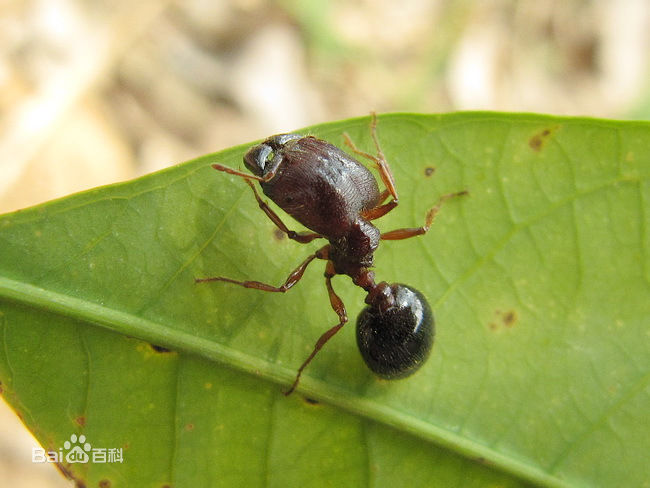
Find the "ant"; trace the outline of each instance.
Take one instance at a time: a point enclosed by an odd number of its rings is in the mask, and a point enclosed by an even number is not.
[[[404,228],[382,233],[371,222],[385,215],[399,205],[393,175],[379,144],[376,132],[377,116],[372,112],[370,131],[377,153],[376,157],[358,149],[347,134],[343,134],[346,145],[356,154],[369,160],[378,172],[385,189],[380,193],[377,181],[369,169],[338,147],[312,136],[305,136],[293,133],[274,135],[249,150],[242,160],[252,175],[218,164],[211,165],[214,169],[243,178],[250,187],[260,208],[277,227],[291,239],[300,243],[308,243],[321,237],[330,242],[307,257],[288,277],[282,285],[277,287],[257,281],[240,281],[224,277],[196,278],[197,283],[220,281],[269,292],[286,292],[300,280],[309,264],[315,259],[326,260],[325,281],[331,306],[340,321],[321,335],[311,353],[298,369],[295,380],[285,395],[291,394],[297,386],[303,371],[321,349],[348,321],[345,306],[331,285],[334,275],[346,275],[367,292],[366,303],[357,320],[357,343],[365,363],[378,376],[387,379],[403,378],[412,374],[422,366],[429,354],[434,340],[434,319],[429,305],[423,294],[411,287],[400,283],[375,282],[373,270],[374,254],[381,240],[401,240],[424,234],[428,231],[443,202],[447,199],[469,193],[464,191],[445,195],[427,212],[424,225],[416,228]],[[253,182],[258,181],[264,194],[312,232],[297,232],[290,230],[259,195]]]

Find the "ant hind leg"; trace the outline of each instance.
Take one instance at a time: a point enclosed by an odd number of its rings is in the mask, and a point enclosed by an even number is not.
[[[302,372],[326,343],[348,322],[347,312],[343,303],[339,296],[334,291],[331,282],[332,277],[336,275],[332,262],[328,260],[325,273],[326,285],[331,305],[333,309],[337,314],[339,318],[339,323],[332,327],[322,334],[316,343],[313,350],[297,371],[297,374],[291,388],[284,393],[285,396],[291,395],[298,385]]]

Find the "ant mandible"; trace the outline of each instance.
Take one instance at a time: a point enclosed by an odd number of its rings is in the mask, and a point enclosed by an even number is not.
[[[443,202],[452,197],[463,195],[468,191],[446,194],[427,212],[424,225],[416,228],[404,228],[382,233],[371,223],[397,207],[399,201],[392,173],[379,144],[376,132],[377,120],[373,112],[369,129],[378,155],[374,156],[358,149],[347,134],[343,134],[345,143],[355,153],[371,161],[381,178],[386,190],[380,193],[377,181],[368,169],[341,149],[323,140],[294,133],[275,135],[249,150],[244,157],[244,163],[252,175],[218,164],[211,165],[214,169],[241,177],[251,188],[259,207],[280,230],[297,243],[307,243],[324,237],[329,243],[307,257],[279,287],[256,281],[239,281],[224,277],[196,278],[196,283],[220,281],[269,292],[286,292],[300,280],[309,264],[315,259],[326,260],[325,281],[331,306],[338,316],[339,323],[322,334],[311,353],[298,369],[295,380],[285,395],[292,393],[298,385],[302,372],[320,350],[348,321],[345,305],[332,288],[332,279],[336,274],[346,275],[367,292],[366,305],[357,319],[357,342],[364,361],[375,374],[386,379],[404,378],[420,368],[429,355],[434,340],[434,318],[427,300],[420,292],[409,286],[397,283],[376,282],[372,269],[375,251],[381,240],[399,240],[426,234]],[[258,181],[265,195],[312,232],[296,232],[289,229],[275,212],[260,198],[253,181]]]

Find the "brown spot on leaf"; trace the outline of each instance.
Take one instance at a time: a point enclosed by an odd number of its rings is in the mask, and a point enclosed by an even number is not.
[[[110,480],[106,479],[102,479],[98,484],[99,488],[109,488],[111,487],[111,483]]]
[[[557,127],[553,127],[551,128],[546,128],[535,134],[529,139],[529,145],[534,151],[538,152],[542,150],[552,134],[557,130]]]
[[[428,167],[426,167],[424,171],[424,175],[427,177],[429,177],[433,175],[435,171],[435,168],[430,166]]]
[[[510,311],[505,312],[503,316],[503,324],[507,327],[511,327],[516,323],[517,319],[517,315],[515,311],[514,310],[510,310]]]
[[[307,397],[304,397],[305,402],[310,405],[317,405],[321,403],[318,400]]]
[[[172,352],[171,350],[162,346],[157,345],[153,344],[150,344],[150,346],[155,352],[160,353],[168,353]]]
[[[488,328],[493,331],[497,331],[502,328],[510,328],[514,326],[518,320],[518,316],[516,310],[509,310],[505,311],[499,310],[495,310],[495,320],[488,322]]]
[[[86,419],[85,416],[80,416],[76,418],[75,417],[75,422],[79,425],[83,427],[86,423]]]
[[[194,424],[192,423],[190,423],[185,425],[185,429],[186,431],[190,431],[194,430]]]
[[[278,228],[275,228],[273,232],[273,236],[276,240],[280,241],[284,239],[286,236],[286,235],[283,231]]]

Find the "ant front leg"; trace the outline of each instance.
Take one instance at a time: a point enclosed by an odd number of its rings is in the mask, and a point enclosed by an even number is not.
[[[296,232],[288,229],[277,214],[263,201],[257,192],[253,180],[262,182],[267,181],[268,175],[264,178],[248,174],[220,164],[213,164],[212,167],[217,170],[243,178],[252,190],[259,207],[279,229],[287,235],[291,239],[300,243],[308,243],[315,239],[324,237],[319,234],[307,232]],[[272,175],[276,173],[268,173]]]
[[[343,303],[339,296],[334,291],[331,282],[332,277],[336,275],[332,261],[328,261],[325,273],[326,285],[331,305],[333,309],[337,314],[339,318],[339,323],[323,333],[316,343],[313,350],[297,371],[296,377],[292,385],[288,391],[284,392],[285,397],[289,395],[297,388],[302,372],[326,343],[348,322],[347,312]],[[322,257],[326,259],[328,247],[328,245],[318,251],[324,251]]]
[[[318,233],[304,232],[296,232],[288,229],[288,228],[282,221],[278,215],[269,207],[267,203],[262,200],[257,191],[253,182],[247,179],[246,182],[252,189],[256,200],[260,208],[278,228],[283,232],[291,239],[300,243],[308,243],[316,239],[324,237]]]
[[[383,240],[401,240],[424,234],[428,231],[432,224],[436,215],[445,201],[451,198],[469,194],[467,190],[464,191],[443,195],[439,200],[437,204],[428,211],[425,219],[425,223],[423,226],[415,228],[406,228],[398,229],[381,234],[380,238]]]
[[[343,135],[345,142],[353,152],[373,162],[386,188],[394,200],[384,206],[391,206],[381,215],[383,215],[397,206],[399,200],[392,172],[379,143],[376,132],[377,122],[377,115],[372,111],[370,128],[373,141],[377,152],[376,157],[366,152],[359,150],[346,132]]]
[[[361,212],[361,216],[366,220],[370,221],[375,220],[385,215],[399,205],[398,204],[397,200],[393,200],[385,204],[381,204],[390,194],[386,189],[380,196],[378,204],[374,207],[368,210]]]

